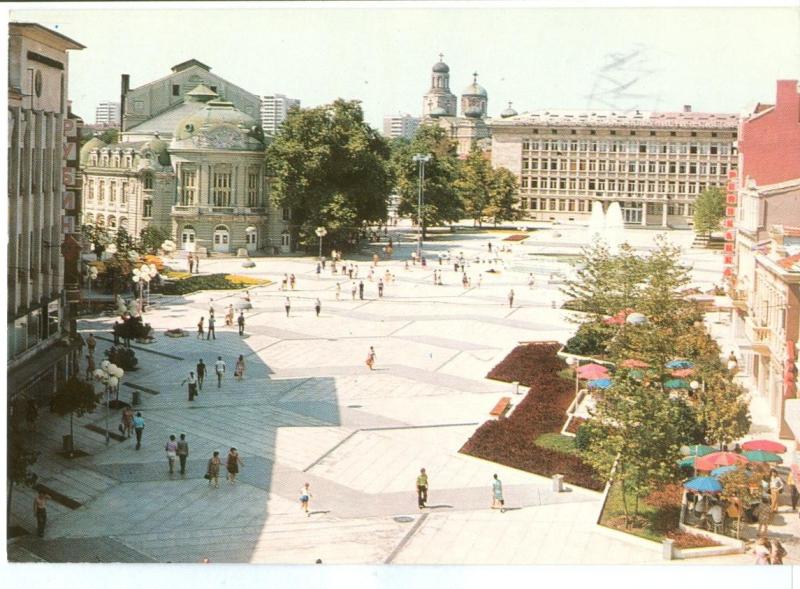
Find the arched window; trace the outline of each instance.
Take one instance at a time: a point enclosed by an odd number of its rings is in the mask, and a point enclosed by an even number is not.
[[[96,218],[96,223],[97,227],[104,227],[105,225],[105,220],[104,215],[100,214],[98,214]]]
[[[290,246],[290,241],[291,237],[289,233],[290,232],[283,232],[281,235],[281,246],[288,247]]]
[[[110,229],[116,229],[117,226],[116,221],[116,217],[113,215],[109,215],[107,221],[109,230]]]
[[[94,198],[94,180],[91,180],[87,178],[84,182],[87,187],[87,199],[89,200],[93,200]]]
[[[84,216],[84,224],[89,225],[93,225],[94,223],[94,215],[91,213],[86,213]]]
[[[144,175],[143,180],[143,186],[145,190],[152,190],[153,188],[153,178],[152,174],[148,174],[150,173]]]
[[[127,231],[128,229],[128,219],[125,217],[121,217],[119,220],[119,227]]]
[[[105,198],[105,181],[101,179],[98,183],[98,185],[97,198],[98,202],[103,202]]]

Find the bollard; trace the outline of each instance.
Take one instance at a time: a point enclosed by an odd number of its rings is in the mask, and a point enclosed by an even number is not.
[[[674,560],[674,545],[673,547],[674,541],[671,539],[664,539],[662,546],[662,560]]]
[[[552,476],[552,488],[553,492],[559,493],[563,492],[563,475],[557,474]]]

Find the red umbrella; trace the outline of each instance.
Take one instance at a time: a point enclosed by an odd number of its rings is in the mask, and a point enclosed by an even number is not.
[[[740,463],[746,463],[750,461],[744,456],[740,454],[732,452],[715,452],[695,460],[695,468],[700,471],[710,471],[717,467],[733,465]]]
[[[688,377],[694,373],[694,368],[684,368],[682,369],[677,369],[672,372],[672,376],[680,378]]]
[[[601,365],[593,363],[578,367],[577,372],[579,377],[585,379],[593,380],[608,377],[608,369]]]
[[[648,363],[635,359],[626,359],[620,364],[624,368],[645,368],[650,367]]]
[[[768,452],[779,453],[784,453],[788,450],[783,444],[769,440],[752,440],[744,443],[742,446],[743,450],[752,451],[760,450]]]

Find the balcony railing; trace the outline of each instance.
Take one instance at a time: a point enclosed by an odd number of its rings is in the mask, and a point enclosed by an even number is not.
[[[745,328],[747,336],[756,351],[762,354],[769,354],[769,344],[771,333],[771,328],[765,326],[757,325],[751,316],[750,317],[745,318]]]
[[[194,216],[210,214],[245,215],[266,214],[267,211],[266,207],[240,207],[200,205],[172,205],[172,214],[180,216]]]

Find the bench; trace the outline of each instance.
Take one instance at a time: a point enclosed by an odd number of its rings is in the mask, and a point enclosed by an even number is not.
[[[502,416],[508,409],[511,403],[511,397],[502,397],[496,404],[490,412],[490,416],[498,417]]]

